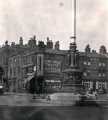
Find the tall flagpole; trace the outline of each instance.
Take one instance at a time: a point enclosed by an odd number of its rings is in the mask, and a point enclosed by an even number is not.
[[[69,37],[74,40],[75,44],[76,42],[76,0],[74,0],[74,5],[73,3],[74,9],[73,22],[74,23],[73,30],[73,36]]]
[[[76,0],[74,0],[74,41],[76,44]]]

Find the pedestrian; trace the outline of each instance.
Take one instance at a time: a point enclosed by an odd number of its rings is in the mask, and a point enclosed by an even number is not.
[[[51,98],[48,94],[47,99],[47,101],[50,102],[51,100]]]
[[[97,91],[94,91],[93,93],[96,99],[97,99]]]

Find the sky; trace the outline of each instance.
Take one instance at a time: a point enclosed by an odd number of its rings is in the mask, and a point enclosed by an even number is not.
[[[37,39],[37,41],[42,40],[46,41],[46,37],[49,36],[50,40],[51,38],[54,42],[59,40],[61,49],[69,49],[69,43],[73,41],[69,37],[73,35],[73,0],[5,0],[0,0],[0,45],[4,44],[5,41],[8,40],[10,45],[10,43],[14,40],[17,44],[21,35],[24,39],[24,43],[27,43],[30,38],[34,35],[36,35]],[[94,49],[98,50],[101,45],[105,45],[107,49],[108,47],[108,36],[107,32],[108,26],[108,0],[77,0],[77,45],[79,50],[84,50],[85,46],[90,43],[91,48]]]

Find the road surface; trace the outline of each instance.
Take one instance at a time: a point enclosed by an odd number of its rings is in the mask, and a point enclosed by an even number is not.
[[[38,100],[34,100],[32,99],[32,95],[22,94],[6,94],[2,96],[0,96],[0,120],[108,120],[108,108],[102,107],[92,107],[94,106],[85,107],[67,106],[50,106],[49,103],[44,103],[44,101],[39,99]]]

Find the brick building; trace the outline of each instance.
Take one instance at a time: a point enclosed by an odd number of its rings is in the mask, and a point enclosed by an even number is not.
[[[20,88],[23,88],[25,83],[31,79],[34,73],[34,69],[36,69],[36,72],[37,76],[44,76],[44,78],[49,85],[47,86],[55,87],[54,83],[55,85],[59,87],[61,82],[63,79],[63,75],[62,70],[64,69],[64,65],[66,53],[68,51],[65,51],[59,50],[59,44],[58,40],[55,44],[55,46],[53,49],[53,42],[47,38],[47,41],[46,46],[43,41],[39,41],[38,45],[35,46],[31,49],[29,49],[21,53],[14,55],[9,58],[8,74],[9,82],[10,80],[11,89],[17,91],[19,87]],[[53,85],[51,84],[52,82],[53,84]]]
[[[108,85],[107,86],[108,82],[108,58],[106,54],[107,53],[97,53],[97,52],[93,50],[94,51],[90,51],[80,52],[80,60],[79,58],[80,64],[80,69],[81,67],[83,72],[82,79],[82,84],[84,84],[85,88],[88,89],[90,88],[95,89],[100,89],[104,88],[107,89]]]
[[[22,37],[20,38],[18,46],[17,44],[16,46],[13,42],[11,46],[6,42],[6,43],[4,47],[0,49],[1,50],[0,52],[2,57],[5,56],[2,61],[0,61],[1,65],[5,70],[9,83],[10,87],[10,91],[18,91],[24,88],[26,83],[30,81],[36,71],[37,76],[44,76],[44,78],[48,86],[48,87],[58,89],[63,85],[70,84],[75,84],[71,81],[73,81],[73,74],[75,75],[75,79],[79,79],[81,80],[81,84],[85,86],[86,89],[95,89],[93,90],[100,89],[107,89],[108,87],[108,59],[107,52],[104,46],[101,46],[98,54],[95,50],[91,50],[90,46],[88,44],[86,47],[84,52],[79,52],[77,49],[76,43],[71,43],[70,46],[69,50],[60,50],[60,48],[59,41],[57,41],[54,46],[53,43],[48,37],[46,44],[42,41],[39,41],[37,44],[36,38],[35,36],[29,40],[27,45],[25,45],[24,46]],[[7,53],[3,54],[3,49]],[[75,71],[72,73],[73,69]]]

